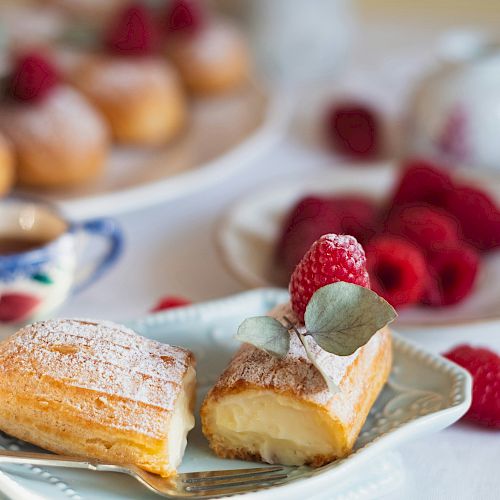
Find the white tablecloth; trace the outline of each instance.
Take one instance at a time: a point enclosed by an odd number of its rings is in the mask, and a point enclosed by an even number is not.
[[[61,316],[82,316],[120,320],[144,314],[161,295],[178,293],[197,302],[241,291],[242,287],[227,272],[218,256],[214,241],[215,221],[238,197],[260,185],[281,182],[288,174],[317,172],[324,168],[334,168],[330,157],[310,147],[302,136],[290,132],[282,142],[243,173],[225,183],[188,198],[117,217],[124,229],[127,241],[125,252],[117,266],[99,282],[66,304],[60,312]],[[399,448],[406,470],[406,480],[403,487],[390,494],[389,499],[457,499],[491,500],[500,498],[500,434],[460,423],[437,434],[418,439]],[[390,30],[380,27],[364,33],[365,44],[357,54],[357,66],[348,79],[351,87],[375,93],[389,112],[396,111],[407,91],[405,84],[418,70],[429,53],[424,48],[434,43],[428,28],[419,34],[424,36],[411,38],[411,32],[393,24]],[[492,346],[500,352],[500,324],[489,324],[445,331],[415,332],[408,334],[434,352],[440,352],[462,341]],[[379,55],[378,59],[372,58],[374,51]]]

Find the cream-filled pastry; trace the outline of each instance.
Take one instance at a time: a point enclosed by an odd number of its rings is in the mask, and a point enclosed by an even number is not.
[[[330,393],[321,375],[309,359],[297,336],[292,336],[289,353],[283,358],[279,359],[249,344],[242,346],[206,397],[201,410],[203,431],[215,453],[221,457],[263,461],[271,463],[320,466],[349,454],[372,406],[388,377],[392,361],[391,334],[387,327],[374,335],[365,345],[349,356],[338,356],[321,351],[323,366],[340,390],[336,394]],[[284,305],[271,312],[273,317],[297,319],[289,305]],[[308,338],[310,349],[319,354],[320,348]]]
[[[110,26],[105,41],[106,51],[81,58],[81,64],[74,64],[66,74],[70,82],[83,92],[107,119],[114,137],[120,143],[138,145],[161,145],[175,137],[183,128],[186,122],[187,109],[185,95],[176,69],[165,59],[154,54],[157,41],[153,22],[146,8],[139,5],[126,8]]]
[[[26,327],[0,344],[0,429],[11,435],[57,453],[97,458],[104,461],[136,465],[148,471],[166,476],[174,475],[183,457],[188,433],[194,426],[193,412],[196,382],[194,357],[188,350],[160,343],[140,336],[126,327],[109,322],[67,319],[43,321]]]
[[[371,290],[364,250],[353,236],[332,234],[324,234],[312,244],[292,273],[289,286],[291,302],[278,307],[266,316],[248,318],[240,325],[236,336],[243,344],[204,401],[201,412],[203,430],[212,448],[219,456],[293,465],[321,466],[350,453],[372,406],[389,376],[392,362],[391,333],[387,326],[397,315],[393,307]]]
[[[209,19],[200,3],[192,0],[175,0],[169,8],[165,25],[166,33],[165,50],[167,55],[179,71],[183,82],[192,93],[202,95],[216,94],[229,91],[240,86],[248,79],[250,71],[250,58],[247,44],[238,28],[227,20],[219,20]]]
[[[0,129],[11,142],[14,154],[17,181],[25,186],[56,188],[77,185],[88,181],[98,176],[102,172],[109,148],[109,135],[107,126],[102,117],[80,92],[58,81],[58,75],[50,62],[43,56],[33,53],[25,55],[19,59],[9,80],[8,88],[0,101]]]

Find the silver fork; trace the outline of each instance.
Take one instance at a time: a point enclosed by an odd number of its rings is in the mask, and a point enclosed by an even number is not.
[[[203,499],[216,498],[249,492],[281,484],[290,479],[291,472],[297,471],[297,467],[275,466],[257,468],[181,473],[171,478],[163,478],[159,476],[145,471],[133,465],[122,465],[102,462],[98,460],[85,460],[81,458],[44,453],[0,450],[0,463],[39,465],[43,466],[85,469],[94,471],[117,472],[129,475],[154,492],[168,498],[196,498]]]

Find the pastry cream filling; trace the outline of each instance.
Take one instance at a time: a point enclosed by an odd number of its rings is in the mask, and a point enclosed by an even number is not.
[[[316,455],[334,455],[339,448],[332,428],[314,406],[310,406],[286,396],[263,390],[261,391],[246,391],[224,397],[211,407],[212,419],[214,432],[221,445],[232,448],[243,449],[249,453],[258,453],[265,462],[287,465],[302,465]]]
[[[167,441],[167,448],[169,467],[174,470],[179,466],[182,460],[187,443],[187,435],[194,426],[195,420],[192,410],[192,403],[194,400],[194,396],[196,384],[196,374],[194,369],[190,367],[185,375],[181,392],[178,397],[173,413],[170,420]]]

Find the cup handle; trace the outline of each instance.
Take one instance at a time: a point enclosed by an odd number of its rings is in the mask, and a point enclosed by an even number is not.
[[[123,233],[119,226],[113,219],[107,218],[98,218],[79,223],[75,223],[72,227],[72,233],[84,232],[93,237],[98,237],[107,240],[108,244],[108,248],[96,262],[90,272],[73,286],[73,293],[79,293],[90,285],[99,278],[114,264],[121,254],[123,249]]]

